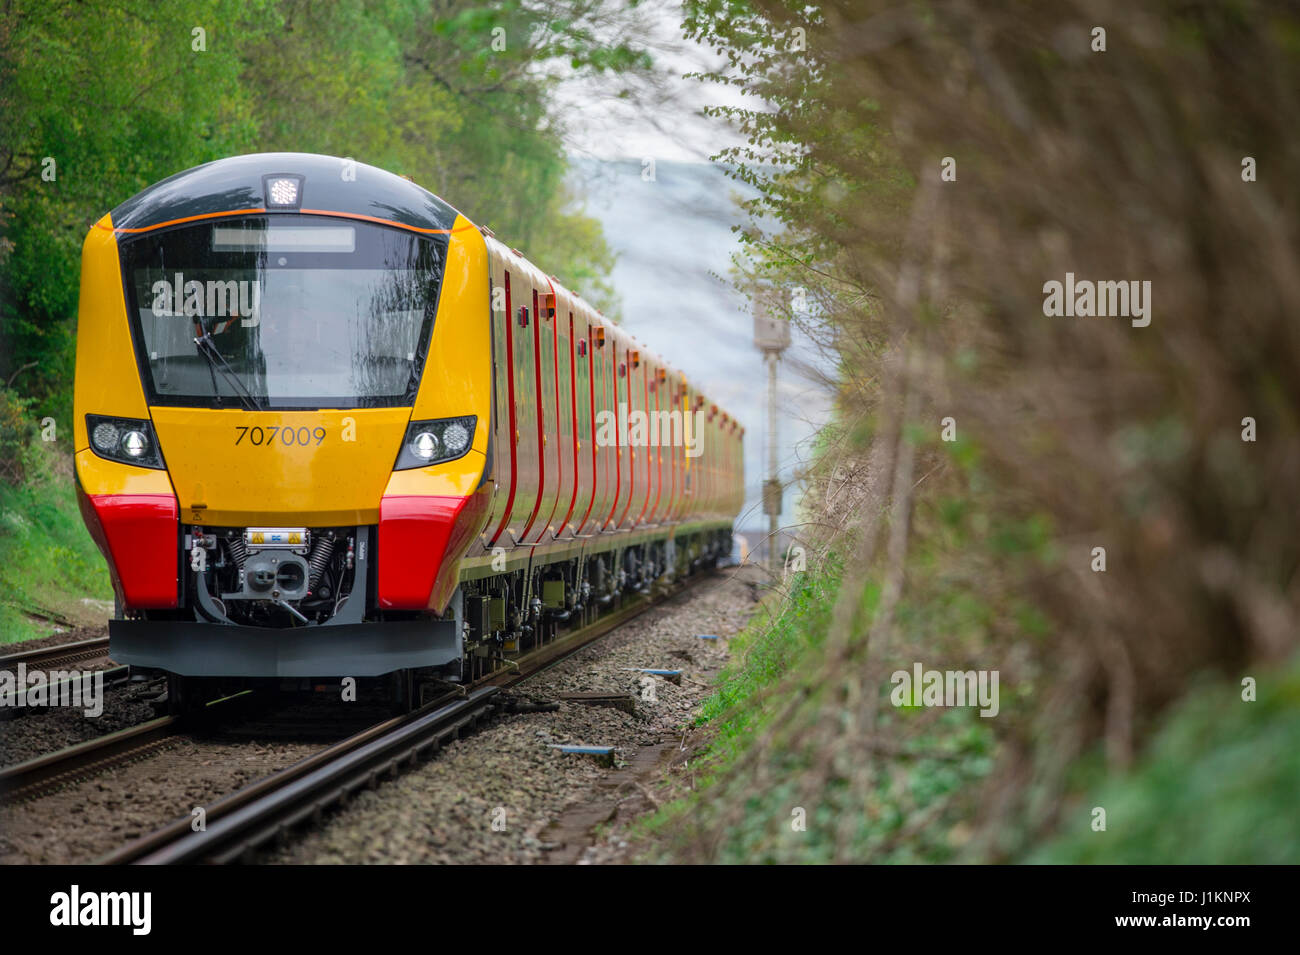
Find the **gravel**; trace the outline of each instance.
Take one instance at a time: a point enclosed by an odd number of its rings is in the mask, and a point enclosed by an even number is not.
[[[727,660],[727,639],[742,628],[755,607],[752,588],[757,570],[731,569],[635,619],[602,640],[519,686],[514,695],[540,701],[560,700],[562,694],[606,692],[636,696],[635,713],[563,701],[558,711],[502,715],[475,734],[448,745],[436,759],[372,790],[362,792],[317,829],[302,834],[290,844],[266,855],[263,861],[296,864],[345,863],[525,863],[617,861],[621,840],[602,838],[605,828],[619,829],[655,806],[655,788],[671,760],[681,757],[686,725],[710,690],[709,682]],[[556,743],[615,747],[615,766],[609,767],[590,757],[560,753]],[[631,668],[681,669],[681,685],[650,676],[655,700],[643,699],[642,675]],[[698,634],[716,634],[719,640],[701,640]]]
[[[144,683],[105,683],[103,689],[103,710],[98,717],[86,717],[83,708],[55,707],[1,711],[8,718],[0,719],[0,766],[8,766],[88,740],[148,721],[158,715],[149,701],[164,692],[165,683],[160,679]]]
[[[59,864],[91,862],[131,840],[302,759],[340,739],[388,717],[387,707],[365,702],[350,703],[341,711],[332,695],[302,695],[286,706],[273,700],[236,707],[212,725],[177,736],[163,748],[126,765],[112,768],[24,802],[0,806],[0,864],[28,863]],[[109,696],[104,715],[88,735],[95,736],[119,727],[103,725],[110,713],[118,713],[124,725],[133,725],[122,697]],[[9,730],[44,728],[55,714],[12,720]],[[161,692],[162,682],[121,693],[146,698]],[[146,701],[143,718],[153,716]]]
[[[96,717],[84,716],[84,707],[14,708],[0,709],[0,766],[8,766],[152,719],[157,715],[147,701],[164,690],[162,680],[145,683],[104,683],[103,713]],[[106,635],[106,626],[97,626],[64,631],[50,636],[0,645],[0,656],[100,638]],[[107,656],[58,665],[54,670],[90,672],[116,666]]]
[[[318,743],[225,743],[179,736],[173,745],[138,763],[117,767],[38,799],[0,807],[0,864],[64,864],[92,862],[108,852],[238,788],[285,767],[319,749]]]

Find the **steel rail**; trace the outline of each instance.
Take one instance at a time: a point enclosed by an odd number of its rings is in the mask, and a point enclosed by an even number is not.
[[[105,636],[87,640],[32,649],[0,656],[0,670],[9,670],[16,672],[17,664],[22,663],[28,667],[37,666],[51,668],[57,665],[109,656],[109,638]]]
[[[13,802],[124,763],[143,755],[151,754],[177,736],[181,726],[175,717],[165,716],[144,723],[42,755],[0,770],[0,803]]]
[[[671,587],[658,599],[641,597],[582,628],[529,652],[507,671],[495,671],[428,704],[412,714],[380,723],[205,806],[205,829],[194,832],[192,816],[181,817],[101,858],[99,864],[181,864],[203,862],[224,863],[239,860],[270,840],[279,838],[305,820],[319,818],[330,805],[433,754],[500,708],[500,694],[588,646],[640,614],[680,594],[712,574],[706,572]]]

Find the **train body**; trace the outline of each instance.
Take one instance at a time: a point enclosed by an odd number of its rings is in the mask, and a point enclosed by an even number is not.
[[[185,678],[367,676],[419,670],[459,679],[473,663],[506,657],[653,584],[725,556],[743,495],[742,428],[693,385],[529,261],[410,180],[350,160],[290,153],[235,157],[196,167],[143,190],[91,227],[83,251],[75,384],[75,473],[83,518],[107,560],[118,603],[109,634],[114,659]]]

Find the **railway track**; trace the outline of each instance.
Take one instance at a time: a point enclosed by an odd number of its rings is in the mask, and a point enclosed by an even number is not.
[[[43,670],[52,674],[76,664],[83,664],[88,661],[104,659],[109,661],[109,638],[103,637],[88,640],[33,649],[0,656],[0,671],[11,673],[18,677],[25,668],[28,672]],[[74,669],[71,673],[58,680],[51,679],[45,684],[47,699],[54,700],[60,699],[65,689],[82,682],[85,669]],[[114,665],[94,671],[109,685],[117,685],[129,679],[129,667]],[[48,709],[45,705],[28,703],[20,708],[0,709],[0,721]],[[0,785],[0,802],[4,801],[4,790]]]
[[[74,663],[109,657],[109,638],[105,636],[88,640],[43,647],[0,656],[0,670],[16,671],[19,663],[24,664],[28,668],[56,669]]]
[[[355,793],[428,758],[508,705],[506,691],[585,647],[662,601],[641,597],[609,615],[527,654],[505,672],[497,671],[430,702],[412,714],[384,721],[214,802],[205,807],[205,829],[195,832],[191,815],[180,818],[100,858],[100,864],[160,864],[225,863],[246,860],[262,845],[284,838],[297,825],[320,818],[328,808]],[[713,574],[706,572],[667,590],[665,596],[679,595]]]
[[[115,766],[120,766],[151,755],[170,743],[180,733],[180,727],[175,717],[165,716],[0,769],[0,804],[33,797]]]

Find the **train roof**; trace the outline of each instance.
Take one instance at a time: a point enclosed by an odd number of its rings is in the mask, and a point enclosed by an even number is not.
[[[280,152],[245,155],[216,160],[181,172],[148,187],[115,208],[110,215],[114,228],[126,230],[145,229],[198,216],[226,213],[276,211],[275,205],[268,205],[267,182],[278,177],[296,179],[300,185],[294,204],[279,211],[317,210],[377,218],[425,230],[450,230],[458,214],[457,210],[421,186],[396,174],[350,159],[305,153]]]

